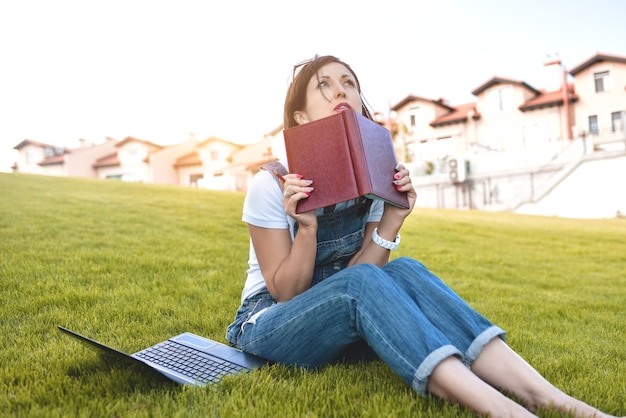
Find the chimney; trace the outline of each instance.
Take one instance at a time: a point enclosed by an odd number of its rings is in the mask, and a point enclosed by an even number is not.
[[[561,91],[562,97],[565,126],[563,138],[570,140],[573,139],[570,108],[569,103],[569,91],[567,78],[568,72],[562,64],[558,54],[548,55],[547,59],[544,63],[544,65],[548,71],[547,74],[547,82],[545,86],[547,92],[556,91]]]
[[[561,62],[560,57],[556,54],[548,54],[544,63],[545,70],[544,73],[544,87],[547,92],[556,91],[560,90],[561,86],[562,78],[562,73]]]

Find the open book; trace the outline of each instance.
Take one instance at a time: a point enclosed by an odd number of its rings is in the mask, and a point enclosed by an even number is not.
[[[314,190],[308,198],[300,200],[297,209],[297,214],[363,196],[384,201],[405,208],[409,206],[406,193],[397,191],[393,182],[397,161],[390,132],[379,124],[366,118],[352,109],[349,109],[331,116],[287,129],[283,131],[287,158],[290,172],[303,175],[304,179],[313,180]]]

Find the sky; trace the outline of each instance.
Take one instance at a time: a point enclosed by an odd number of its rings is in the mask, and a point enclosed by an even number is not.
[[[16,158],[15,146],[26,139],[67,147],[76,147],[80,138],[99,144],[108,136],[120,140],[132,136],[162,145],[184,142],[192,133],[200,140],[213,136],[241,144],[256,142],[281,124],[283,103],[294,65],[315,55],[333,54],[350,64],[359,77],[365,98],[372,109],[383,113],[410,94],[433,99],[444,98],[454,106],[476,100],[470,92],[495,76],[525,81],[537,89],[546,86],[544,62],[549,54],[558,54],[565,68],[573,68],[598,52],[626,56],[626,0],[410,0],[315,0],[311,1],[263,0],[216,1],[210,0],[30,0],[0,1],[0,171],[8,171]]]

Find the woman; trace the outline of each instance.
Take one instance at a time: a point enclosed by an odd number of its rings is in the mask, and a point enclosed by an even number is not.
[[[242,304],[227,332],[228,341],[241,349],[280,363],[315,368],[338,358],[374,352],[424,398],[430,394],[490,416],[529,416],[540,407],[552,407],[582,416],[609,416],[561,392],[547,381],[506,345],[503,331],[475,311],[420,263],[405,257],[389,262],[390,252],[400,241],[399,230],[415,204],[416,194],[407,169],[399,165],[392,181],[398,190],[407,193],[411,208],[405,209],[366,199],[344,202],[330,209],[296,214],[296,203],[314,193],[315,179],[305,179],[297,173],[274,176],[270,169],[259,172],[252,180],[244,203],[243,220],[248,223],[251,242],[248,275],[242,295]],[[288,128],[332,115],[349,107],[372,119],[363,101],[358,77],[347,64],[332,56],[321,56],[301,65],[288,90],[284,111],[284,127]],[[515,395],[526,408],[503,395],[500,390]]]

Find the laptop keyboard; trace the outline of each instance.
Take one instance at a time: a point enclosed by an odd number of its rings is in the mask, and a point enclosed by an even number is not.
[[[168,340],[136,353],[135,356],[167,368],[195,380],[200,383],[204,384],[217,382],[223,375],[236,373],[247,369],[242,366],[229,362],[175,342]]]

